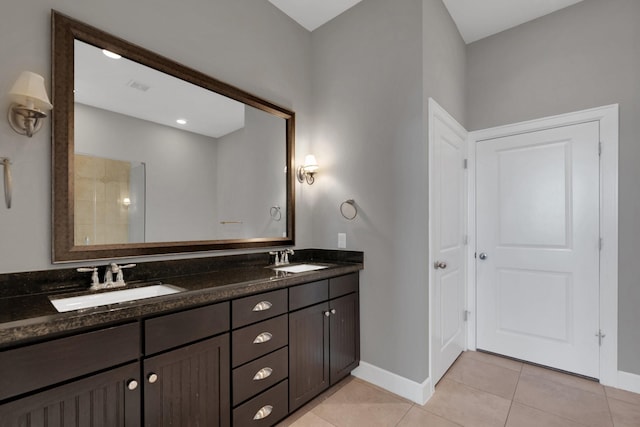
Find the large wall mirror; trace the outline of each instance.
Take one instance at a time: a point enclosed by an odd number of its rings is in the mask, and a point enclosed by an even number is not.
[[[294,113],[213,78],[52,10],[53,46],[53,262],[59,262],[199,251],[294,245]]]

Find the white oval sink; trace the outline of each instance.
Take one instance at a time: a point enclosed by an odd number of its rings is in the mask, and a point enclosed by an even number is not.
[[[328,268],[327,266],[318,265],[312,264],[297,264],[293,265],[289,265],[277,267],[273,267],[273,270],[277,271],[281,271],[291,273],[298,273],[318,270]]]
[[[183,291],[184,289],[174,286],[161,284],[143,287],[126,289],[101,293],[62,298],[58,298],[54,296],[48,297],[58,312],[64,312],[118,303],[167,295]]]

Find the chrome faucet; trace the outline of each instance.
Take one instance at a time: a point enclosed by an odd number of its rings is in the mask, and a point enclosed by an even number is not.
[[[275,256],[274,265],[276,266],[285,265],[289,264],[289,258],[288,260],[289,255],[293,255],[295,250],[288,248],[281,251],[275,251],[269,252],[269,255],[273,255]]]
[[[118,265],[115,263],[111,263],[107,269],[105,275],[105,287],[122,287],[126,286],[124,279],[123,269],[135,267],[137,264]],[[113,274],[116,274],[116,278],[115,282],[113,282]]]
[[[115,287],[122,287],[126,286],[122,269],[134,267],[137,264],[129,264],[120,266],[115,263],[112,263],[105,269],[104,282],[100,283],[97,267],[85,267],[77,268],[78,272],[92,272],[90,290],[97,290]],[[116,279],[114,283],[113,279],[113,274],[116,273]]]
[[[282,251],[281,260],[281,264],[289,264],[289,255],[293,255],[294,254],[294,250],[290,248],[288,248]]]

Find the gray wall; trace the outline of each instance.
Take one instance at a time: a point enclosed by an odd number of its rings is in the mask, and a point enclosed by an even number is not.
[[[145,242],[156,242],[213,239],[219,238],[216,214],[218,206],[216,190],[217,174],[216,164],[218,145],[216,139],[116,113],[81,104],[75,104],[75,152],[109,159],[144,162],[146,175],[145,220]]]
[[[219,221],[241,221],[243,224],[217,224],[218,238],[281,237],[286,230],[286,219],[282,216],[278,222],[272,218],[270,208],[279,205],[283,210],[286,205],[286,177],[284,173],[286,166],[286,148],[283,143],[286,133],[286,125],[285,120],[252,107],[245,107],[245,127],[218,139],[217,169],[217,209]]]
[[[3,1],[0,9],[0,105],[9,106],[8,91],[22,70],[30,70],[44,75],[50,91],[50,9],[54,9],[128,40],[295,111],[297,122],[297,145],[299,152],[305,153],[310,143],[310,34],[268,2],[261,0],[186,0],[177,2],[172,0],[39,0],[26,2]],[[0,120],[0,156],[10,157],[13,163],[14,183],[14,204],[11,210],[0,207],[0,273],[52,268],[50,261],[51,170],[50,119],[42,131],[30,139],[18,135],[11,130],[6,120]],[[297,245],[311,247],[311,216],[303,200],[297,207]],[[174,256],[153,259],[178,258]]]
[[[473,130],[615,103],[620,103],[619,227],[619,370],[640,374],[640,311],[636,308],[640,302],[640,264],[637,257],[640,252],[640,149],[640,74],[640,0],[586,0],[573,6],[499,34],[468,45],[468,92],[467,127]]]
[[[385,0],[365,0],[312,34],[312,59],[314,115],[313,149],[321,168],[314,186],[304,186],[302,197],[306,197],[313,206],[313,240],[319,247],[336,248],[338,232],[347,233],[347,248],[365,251],[365,268],[362,274],[361,302],[362,360],[420,383],[428,376],[428,305],[427,232],[428,216],[426,122],[426,99],[432,95],[459,117],[464,109],[464,44],[440,0],[408,0],[392,2]],[[360,213],[353,222],[342,218],[338,209],[340,202],[354,197]]]

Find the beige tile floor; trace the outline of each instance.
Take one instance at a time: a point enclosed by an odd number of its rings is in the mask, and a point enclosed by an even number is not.
[[[410,427],[414,426],[453,427],[465,426],[470,427],[496,426],[519,427],[640,427],[640,395],[604,386],[592,381],[484,353],[464,352],[437,385],[435,393],[425,406],[418,405],[356,378],[350,377],[311,402],[284,421],[277,427]]]

